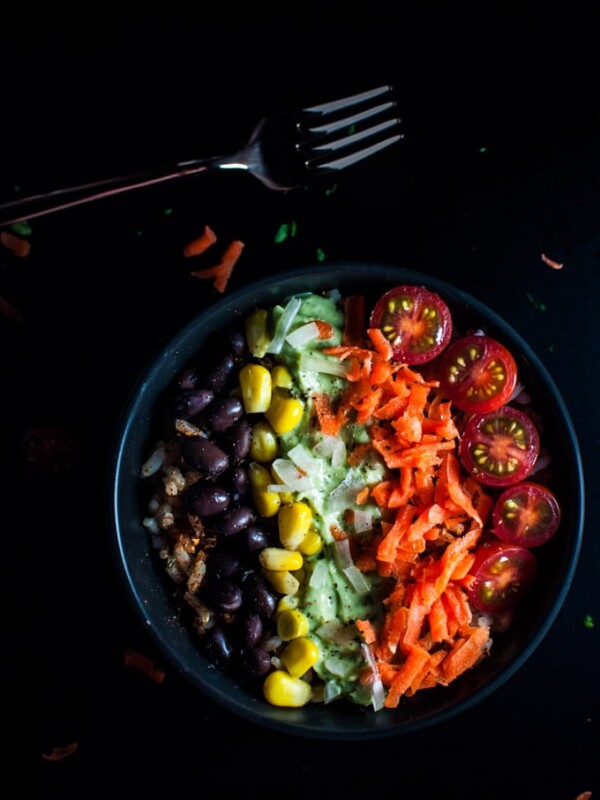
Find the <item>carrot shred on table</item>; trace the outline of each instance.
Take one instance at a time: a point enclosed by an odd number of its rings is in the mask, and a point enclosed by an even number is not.
[[[224,252],[219,263],[212,267],[194,271],[190,273],[193,277],[204,279],[213,278],[213,287],[222,294],[226,288],[234,268],[242,253],[244,247],[244,243],[238,240],[233,240],[228,246]]]
[[[24,257],[28,256],[31,250],[31,243],[25,239],[7,231],[2,231],[0,234],[0,242],[16,256],[19,257]]]
[[[463,473],[457,455],[460,434],[453,418],[451,403],[441,394],[437,380],[428,380],[410,366],[393,361],[391,345],[379,329],[368,329],[369,348],[362,339],[357,346],[345,343],[322,351],[345,364],[348,383],[335,407],[329,395],[315,396],[316,421],[324,434],[338,435],[345,422],[365,423],[370,438],[368,450],[379,456],[388,470],[383,479],[369,487],[368,498],[381,510],[381,531],[357,556],[357,562],[391,581],[380,619],[355,621],[358,632],[373,652],[386,693],[385,707],[395,708],[403,697],[439,684],[446,685],[477,663],[486,654],[491,630],[485,625],[474,625],[467,593],[476,548],[493,501],[479,483]],[[351,461],[357,467],[363,452]]]
[[[202,234],[191,241],[184,247],[183,252],[184,257],[190,257],[197,256],[203,253],[218,240],[214,231],[207,225],[206,225]]]

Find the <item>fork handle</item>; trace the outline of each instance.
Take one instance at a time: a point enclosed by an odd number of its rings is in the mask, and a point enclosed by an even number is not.
[[[6,225],[50,214],[62,210],[123,193],[128,191],[198,174],[218,165],[220,159],[210,159],[186,161],[166,167],[93,182],[20,198],[0,205],[0,225]]]

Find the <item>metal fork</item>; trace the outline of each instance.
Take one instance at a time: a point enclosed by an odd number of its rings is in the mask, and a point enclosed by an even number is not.
[[[181,162],[168,166],[29,196],[0,205],[0,225],[6,225],[44,215],[139,188],[216,169],[244,169],[272,190],[289,190],[307,185],[314,176],[334,173],[376,153],[401,139],[395,101],[392,97],[393,87],[386,85],[351,96],[292,112],[281,113],[260,120],[246,145],[234,154]]]

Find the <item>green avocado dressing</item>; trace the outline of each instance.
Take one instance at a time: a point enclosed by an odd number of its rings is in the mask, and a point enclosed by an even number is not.
[[[350,536],[359,535],[345,521],[348,510],[370,513],[374,524],[379,520],[379,511],[374,502],[356,506],[356,495],[366,485],[372,485],[382,480],[385,474],[383,463],[376,459],[350,468],[345,455],[354,444],[369,441],[369,434],[363,425],[348,424],[339,432],[342,442],[333,453],[329,452],[316,422],[311,398],[314,393],[326,392],[334,403],[349,383],[341,374],[336,374],[340,361],[322,350],[341,344],[344,315],[333,296],[300,295],[301,303],[290,329],[290,333],[309,321],[320,320],[333,325],[334,335],[328,340],[312,339],[295,348],[285,341],[278,360],[286,366],[293,378],[292,393],[303,400],[305,408],[301,423],[291,432],[279,437],[279,455],[285,459],[290,452],[307,465],[306,472],[310,479],[310,488],[295,493],[295,500],[301,500],[310,505],[313,513],[313,526],[321,535],[325,545],[318,555],[305,558],[298,597],[299,607],[309,620],[309,635],[318,646],[320,657],[313,669],[324,682],[326,698],[344,696],[359,704],[368,705],[371,701],[371,690],[358,680],[365,662],[355,621],[359,619],[378,620],[387,582],[376,575],[349,575],[331,529],[341,529]],[[283,308],[278,306],[272,311],[275,322],[282,316]]]

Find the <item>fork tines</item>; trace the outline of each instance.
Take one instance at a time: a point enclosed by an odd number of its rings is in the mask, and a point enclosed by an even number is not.
[[[397,105],[392,95],[394,87],[386,85],[359,94],[304,109],[306,116],[298,126],[305,134],[298,148],[305,160],[306,166],[313,169],[337,170],[342,169],[387,147],[403,138],[399,131],[400,121],[396,113]]]

